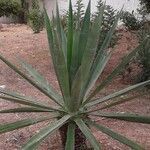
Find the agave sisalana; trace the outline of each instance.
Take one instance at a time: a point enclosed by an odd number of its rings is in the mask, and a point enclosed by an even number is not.
[[[59,129],[66,123],[68,127],[65,150],[73,150],[75,147],[75,128],[78,127],[89,141],[95,150],[100,150],[101,146],[91,132],[90,127],[94,127],[98,130],[104,133],[135,150],[145,149],[140,145],[102,125],[93,121],[92,116],[116,119],[133,122],[150,124],[150,116],[141,116],[136,114],[108,112],[104,109],[117,105],[135,98],[136,97],[127,97],[123,99],[119,97],[127,94],[130,92],[145,86],[150,83],[150,80],[129,87],[101,98],[96,96],[102,89],[111,83],[115,76],[119,74],[134,55],[141,49],[142,45],[147,43],[149,39],[145,39],[143,43],[130,53],[124,57],[122,61],[100,84],[95,87],[94,85],[98,78],[102,73],[113,52],[107,50],[116,27],[121,13],[118,14],[114,23],[111,29],[108,33],[100,49],[97,52],[98,38],[101,31],[101,27],[103,16],[104,6],[101,7],[101,12],[95,19],[92,24],[90,23],[91,7],[90,0],[83,20],[82,26],[77,22],[75,30],[73,26],[73,16],[71,0],[70,0],[68,26],[67,33],[65,33],[62,27],[59,14],[58,5],[56,15],[51,22],[45,11],[45,19],[49,45],[55,71],[61,91],[61,95],[47,82],[45,78],[38,73],[32,66],[22,61],[21,63],[28,73],[27,75],[20,70],[14,65],[1,55],[0,54],[0,59],[22,77],[44,94],[51,100],[56,103],[57,106],[51,106],[38,102],[34,98],[23,96],[25,95],[4,90],[0,90],[3,95],[0,96],[1,99],[25,105],[25,107],[17,108],[6,110],[1,110],[0,113],[44,112],[48,112],[49,114],[42,117],[26,119],[12,123],[0,124],[0,134],[5,133],[41,122],[46,121],[52,118],[57,118],[57,120],[51,123],[46,127],[42,129],[31,138],[21,149],[24,150],[29,150],[36,149],[37,147],[44,139],[55,131]],[[100,104],[100,107],[94,107]]]

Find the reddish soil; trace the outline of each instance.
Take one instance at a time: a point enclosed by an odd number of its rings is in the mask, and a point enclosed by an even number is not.
[[[10,60],[15,63],[17,63],[17,58],[23,59],[31,64],[48,79],[55,88],[59,91],[58,83],[56,79],[52,64],[48,50],[48,44],[45,30],[39,34],[33,34],[31,29],[24,25],[14,25],[12,26],[4,27],[0,33],[0,53],[2,54]],[[148,125],[133,123],[128,123],[121,121],[100,119],[96,119],[103,124],[133,140],[141,144],[146,150],[150,150],[150,126]],[[0,86],[5,85],[7,89],[16,90],[27,95],[36,97],[40,101],[44,99],[44,101],[53,105],[48,99],[41,94],[29,84],[24,80],[23,80],[13,71],[0,61]],[[0,150],[18,150],[21,146],[24,143],[35,133],[39,131],[40,128],[47,125],[47,122],[32,126],[5,134],[0,135]],[[117,64],[121,60],[124,55],[137,46],[137,39],[135,35],[125,31],[121,31],[123,37],[119,40],[118,44],[115,49],[114,53],[103,74],[103,78],[108,75]],[[127,103],[111,108],[111,111],[122,112],[130,112],[139,113],[145,115],[150,115],[150,95],[142,97]],[[113,92],[124,87],[129,86],[134,78],[134,74],[138,69],[136,65],[132,69],[132,73],[130,74],[126,73],[124,80],[122,77],[122,75],[118,76],[110,86],[99,94],[101,95],[105,95]],[[100,142],[104,150],[128,150],[129,148],[113,140],[109,137],[93,129],[93,133]],[[57,132],[47,139],[38,150],[60,150],[62,149],[59,132]],[[37,114],[32,114],[24,113],[22,114],[8,114],[6,115],[0,114],[0,123],[8,122],[30,117],[31,118],[37,116]],[[20,105],[0,100],[0,109],[12,108]]]

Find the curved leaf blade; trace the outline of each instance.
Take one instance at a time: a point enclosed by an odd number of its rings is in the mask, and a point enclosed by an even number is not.
[[[60,43],[58,42],[58,38],[57,33],[54,29],[53,34],[54,32],[54,47],[55,63],[56,73],[60,88],[62,92],[64,102],[67,108],[69,108],[70,104],[70,82],[68,70],[66,60],[65,62],[65,58],[62,50],[60,47]]]
[[[79,30],[75,30],[74,34],[73,43],[72,57],[70,71],[70,81],[72,86],[72,83],[77,72],[79,68],[79,59],[78,61],[79,52],[80,52],[78,48],[79,42],[80,31]]]
[[[91,102],[90,102],[84,106],[90,107],[101,103],[102,103],[114,98],[115,98],[128,93],[134,90],[136,90],[149,84],[150,84],[150,80],[144,82],[131,86],[119,91],[104,97],[105,98],[96,99]]]
[[[106,52],[107,53],[104,52],[101,57],[98,64],[97,63],[97,67],[91,72],[90,80],[89,78],[88,85],[86,91],[86,93],[84,99],[86,99],[89,93],[89,92],[95,84],[97,80],[103,71],[111,56],[111,54],[109,51],[108,53]],[[89,102],[91,100],[89,99],[88,99],[84,101],[83,104],[83,105]]]
[[[107,104],[100,108],[102,109],[99,110],[102,110],[112,107],[125,103],[130,101],[135,100],[135,99],[147,94],[147,91],[146,93],[133,96],[129,97],[121,98],[117,100],[113,101],[108,104]]]
[[[98,43],[98,39],[100,34],[102,22],[104,7],[102,7],[101,14],[98,15],[95,19],[92,25],[90,30],[89,31],[89,37],[87,39],[87,43],[84,51],[83,56],[81,63],[81,70],[82,84],[81,91],[82,91],[81,95],[82,99],[84,97],[86,92],[88,92],[87,89],[88,85],[90,81],[90,79],[92,75],[91,71],[93,63],[94,63],[96,54],[97,47]]]
[[[82,119],[76,119],[75,121],[78,126],[83,133],[89,141],[93,147],[94,149],[95,150],[101,150],[101,148],[98,142],[93,135],[90,130]]]
[[[4,96],[0,96],[0,100],[1,99],[8,101],[17,103],[21,104],[35,107],[40,108],[46,109],[54,111],[58,111],[58,109],[56,108],[49,107],[42,104],[38,102],[34,102],[29,100],[20,99],[11,97]]]
[[[104,126],[100,125],[97,124],[92,121],[88,120],[87,122],[89,125],[94,127],[100,131],[108,135],[114,139],[128,146],[134,150],[145,150],[142,146],[138,144],[123,136],[118,133],[115,132],[108,128]]]
[[[89,34],[90,36],[86,39],[88,40],[84,51],[83,56],[81,63],[81,66],[79,67],[77,72],[73,81],[72,89],[74,89],[76,97],[76,102],[78,99],[78,104],[81,104],[83,100],[83,96],[84,98],[86,91],[87,93],[87,88],[89,80],[89,78],[91,67],[93,63],[96,52],[97,46],[97,40],[99,36],[101,28],[103,12],[102,10],[102,12],[94,21],[92,25],[91,30],[89,30]],[[88,9],[89,13],[91,12]],[[75,87],[73,86],[76,85]],[[101,9],[103,10],[103,8]],[[72,93],[74,93],[73,91]]]
[[[72,4],[71,0],[69,0],[69,10],[68,25],[67,40],[67,60],[68,72],[70,72],[71,61],[72,57],[73,42],[73,15]]]
[[[17,73],[24,79],[29,82],[29,83],[35,87],[40,91],[47,96],[52,99],[52,96],[47,92],[48,91],[44,89],[34,81],[32,80],[26,75],[22,72],[14,65],[6,59],[1,55],[0,56],[0,60],[1,60],[8,66]],[[56,104],[61,105],[59,103]]]
[[[31,97],[26,96],[17,92],[12,92],[14,91],[0,89],[0,93],[1,93],[8,96],[20,99],[26,100],[29,101],[27,100],[33,101],[37,101]]]
[[[70,88],[69,77],[67,65],[64,54],[62,50],[59,42],[58,41],[58,36],[57,32],[58,32],[51,24],[51,22],[46,12],[45,10],[45,17],[46,27],[48,38],[49,43],[50,51],[52,58],[55,71],[59,84],[63,97],[64,102],[68,108],[69,103],[70,93]]]
[[[4,110],[0,110],[0,114],[5,113],[25,113],[38,112],[54,112],[54,111],[46,109],[31,107],[23,107],[19,108],[9,109]]]
[[[80,106],[81,102],[81,87],[82,83],[81,72],[81,68],[79,68],[78,72],[76,74],[72,84],[71,93],[71,103],[72,109],[73,111],[77,111]]]
[[[75,131],[76,125],[72,123],[71,122],[68,126],[67,135],[67,139],[66,143],[65,150],[74,150],[75,140]]]
[[[87,44],[87,40],[89,36],[90,19],[91,11],[91,0],[89,0],[88,7],[87,7],[83,21],[83,22],[80,33],[79,41],[80,41],[78,46],[79,54],[78,56],[79,62],[78,66],[79,65],[80,66],[84,52],[84,50]]]
[[[38,133],[31,138],[21,149],[24,150],[28,150],[32,148],[35,144],[39,143],[44,139],[50,134],[51,134],[58,129],[64,124],[66,123],[66,122],[70,117],[71,116],[67,115],[61,118],[61,119],[50,124],[45,128],[43,129]]]
[[[58,34],[58,38],[63,52],[65,57],[66,63],[67,61],[67,40],[66,35],[62,26],[60,17],[59,13],[59,9],[58,2],[56,2],[56,22],[55,26],[57,27]],[[54,19],[55,21],[55,18]]]
[[[122,121],[136,122],[134,123],[138,122],[136,123],[150,124],[150,116],[141,116],[137,114],[125,113],[101,113],[101,112],[97,114],[95,113],[91,113],[90,115],[96,116],[109,118],[113,119],[124,120]]]
[[[40,86],[48,92],[52,99],[55,103],[63,105],[62,96],[57,93],[54,89],[42,75],[34,69],[31,65],[26,62],[22,60],[18,61],[20,62],[22,66],[28,73],[32,78],[33,76],[33,80],[39,84],[39,86]]]
[[[141,51],[142,46],[146,44],[147,40],[147,37],[143,42],[142,44],[141,44],[130,53],[122,59],[121,63],[116,67],[110,75],[109,74],[107,78],[106,76],[106,79],[95,88],[95,89],[90,95],[87,99],[87,101],[94,97],[97,93],[110,83],[111,83],[114,78],[115,77],[120,73],[129,62],[135,55],[140,49]]]
[[[0,134],[12,131],[18,129],[26,127],[32,125],[36,124],[40,122],[42,122],[48,120],[52,118],[56,118],[54,117],[49,117],[51,116],[43,117],[44,116],[37,118],[35,120],[35,118],[20,120],[22,121],[17,121],[12,123],[0,124]]]

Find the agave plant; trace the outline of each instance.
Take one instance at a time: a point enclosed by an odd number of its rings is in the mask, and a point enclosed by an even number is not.
[[[94,127],[98,130],[104,133],[135,150],[141,150],[145,148],[118,133],[115,132],[103,125],[99,124],[94,121],[92,116],[116,119],[132,122],[150,124],[150,116],[142,116],[135,114],[123,113],[106,111],[106,109],[130,100],[134,98],[129,96],[123,99],[119,97],[133,91],[145,86],[150,83],[150,80],[126,88],[106,96],[99,98],[97,95],[103,88],[110,84],[114,77],[120,73],[120,72],[140,48],[141,46],[138,47],[129,54],[123,58],[122,62],[98,85],[94,86],[98,78],[102,73],[113,52],[107,50],[120,15],[119,12],[111,29],[108,33],[96,56],[97,44],[97,37],[99,37],[103,16],[104,5],[101,8],[101,13],[94,19],[92,26],[90,23],[90,12],[91,4],[89,3],[84,18],[82,26],[78,25],[76,29],[73,28],[73,16],[71,0],[70,0],[68,26],[67,35],[64,31],[61,24],[58,7],[57,10],[56,16],[51,22],[45,11],[45,18],[46,26],[50,49],[54,67],[61,91],[62,94],[54,90],[50,83],[47,82],[45,78],[38,73],[32,66],[23,61],[21,62],[23,67],[27,70],[27,74],[23,72],[1,55],[0,54],[0,59],[22,77],[44,94],[51,100],[57,104],[55,106],[51,106],[39,102],[33,98],[25,96],[22,94],[15,93],[7,90],[0,90],[1,95],[0,98],[4,100],[13,102],[25,105],[26,106],[7,110],[1,110],[0,113],[19,113],[26,112],[30,113],[35,112],[42,112],[44,113],[42,117],[26,119],[12,123],[8,123],[0,124],[0,134],[4,133],[45,121],[55,118],[54,122],[49,121],[48,125],[33,136],[26,144],[22,146],[21,150],[31,150],[36,149],[43,140],[57,130],[67,125],[65,150],[72,150],[76,148],[76,132],[82,132],[84,136],[95,150],[100,150],[101,146],[100,144],[93,135],[89,127]],[[147,38],[143,43],[144,44],[148,42]],[[100,107],[94,107],[98,105]]]

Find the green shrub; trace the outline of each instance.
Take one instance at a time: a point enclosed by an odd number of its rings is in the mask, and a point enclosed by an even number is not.
[[[115,20],[116,14],[117,14],[116,10],[114,10],[111,6],[107,5],[105,5],[105,8],[103,18],[102,27],[101,29],[102,31],[99,38],[98,37],[99,43],[99,47],[102,44],[108,32],[111,28]],[[73,12],[74,28],[78,28],[77,25],[79,25],[81,26],[83,22],[83,17],[85,13],[84,7],[85,9],[85,7],[83,3],[83,0],[77,0],[76,5],[75,3],[75,8]],[[99,0],[96,7],[97,7],[97,9],[96,13],[93,14],[90,19],[91,21],[91,25],[92,23],[92,22],[95,18],[99,14],[101,10],[101,6],[102,6],[105,4],[101,1],[103,0]],[[116,44],[119,38],[119,34],[115,31],[110,43],[109,47],[114,47]],[[63,27],[65,30],[66,32],[67,25],[68,15],[68,11],[66,12],[62,15],[62,19],[61,21],[63,25]]]
[[[141,14],[145,15],[150,13],[150,0],[140,0],[141,8],[140,10]]]
[[[17,15],[20,14],[21,8],[21,1],[19,0],[0,0],[0,17],[3,16],[7,16],[7,17],[11,15],[19,16]]]
[[[141,21],[140,21],[137,19],[136,18],[134,14],[126,11],[127,12],[123,12],[123,15],[122,20],[126,27],[130,30],[139,30],[141,27]]]
[[[106,31],[109,31],[113,24],[115,20],[117,11],[110,6],[110,5],[106,5],[105,4],[104,13],[104,17],[103,15],[104,19],[103,17],[102,29]],[[105,3],[101,0],[99,0],[97,3],[97,10],[95,14],[93,15],[96,16],[100,13],[101,9],[101,5],[102,7],[104,4]]]
[[[80,25],[80,27],[83,21],[83,17],[85,13],[84,7],[83,0],[77,0],[77,1],[74,7],[75,8],[73,12],[73,17],[74,25],[73,23],[74,28],[78,28],[77,24],[78,25]],[[67,25],[69,14],[69,12],[68,11],[64,11],[63,15],[61,17],[61,21],[64,29],[67,33]]]
[[[38,12],[40,11],[36,9],[31,9],[33,10],[30,10],[29,16],[29,20],[31,27],[34,32],[34,33],[38,33],[43,30],[44,26],[44,17],[42,12]]]
[[[108,32],[111,28],[114,22],[116,17],[117,11],[113,9],[110,5],[105,5],[105,6],[104,12],[102,25],[102,29],[101,29],[102,31],[99,38],[99,47],[101,46]],[[119,36],[117,32],[118,31],[115,31],[111,40],[111,42],[109,46],[110,47],[114,47],[116,44],[119,38]],[[105,3],[101,0],[99,0],[97,3],[97,10],[95,14],[94,13],[93,18],[99,14],[101,10],[101,6],[103,6],[104,4]]]
[[[18,15],[20,23],[24,23],[27,24],[29,11],[29,2],[26,0],[21,0],[21,9],[22,7],[20,14]]]
[[[34,32],[34,33],[38,33],[43,30],[44,26],[44,17],[43,13],[40,9],[39,5],[38,0],[33,0],[32,3],[32,7],[30,11],[29,12],[29,23],[31,27]]]
[[[41,92],[46,95],[49,100],[53,101],[56,105],[50,105],[43,102],[44,101],[39,102],[34,98],[33,98],[5,90],[0,90],[3,95],[0,95],[1,99],[14,102],[25,105],[27,106],[13,109],[1,110],[0,113],[21,113],[25,112],[29,113],[36,112],[48,112],[35,118],[25,119],[11,123],[0,123],[0,134],[4,133],[45,121],[49,121],[48,125],[35,134],[21,149],[24,150],[31,150],[36,149],[45,138],[49,136],[57,130],[61,128],[66,136],[66,146],[62,149],[73,150],[77,147],[77,141],[83,146],[79,139],[83,138],[87,138],[95,150],[102,150],[101,146],[92,133],[90,127],[93,127],[114,139],[126,145],[132,149],[139,150],[145,149],[140,145],[118,133],[103,125],[103,118],[108,119],[120,120],[138,123],[150,124],[150,116],[143,116],[131,113],[112,112],[105,110],[113,106],[118,105],[133,99],[135,97],[130,97],[128,93],[143,87],[150,83],[150,80],[126,88],[117,92],[111,93],[103,97],[99,97],[97,94],[108,86],[130,60],[138,51],[142,45],[148,43],[148,38],[142,44],[122,59],[122,61],[101,83],[95,84],[108,62],[113,51],[106,51],[109,45],[114,32],[117,25],[120,14],[117,15],[112,28],[111,28],[96,56],[96,52],[98,44],[97,39],[99,36],[102,25],[101,21],[103,17],[103,7],[100,15],[96,17],[91,24],[90,20],[91,14],[90,10],[91,6],[89,2],[85,15],[82,26],[78,25],[79,28],[74,28],[72,14],[73,16],[71,1],[70,2],[67,30],[67,35],[63,30],[57,6],[57,14],[55,20],[57,22],[50,21],[47,14],[45,14],[45,20],[51,56],[59,85],[61,90],[61,94],[54,89],[51,84],[48,83],[47,80],[28,64],[21,60],[22,67],[28,72],[24,73],[0,54],[0,60],[1,60],[17,73],[35,87]],[[99,124],[94,121],[96,117],[101,119],[101,123]],[[81,132],[83,136],[75,136],[77,132]],[[67,126],[67,130],[63,130],[63,126]]]
[[[144,45],[143,46],[139,52],[138,54],[139,54],[137,58],[140,63],[142,66],[142,72],[140,76],[139,74],[139,81],[147,81],[145,80],[150,79],[150,40],[149,43],[148,43]],[[140,43],[142,42],[145,37],[149,37],[150,39],[150,22],[147,22],[146,24],[145,22],[142,28],[139,32],[139,39]]]

